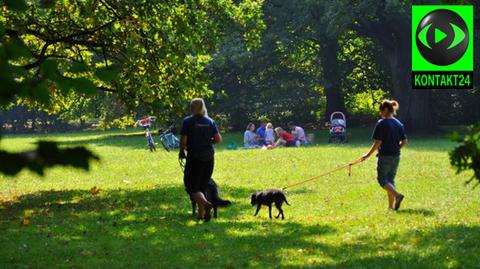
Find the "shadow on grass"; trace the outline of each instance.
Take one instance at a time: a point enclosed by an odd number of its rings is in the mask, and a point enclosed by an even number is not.
[[[313,235],[320,236],[335,232],[331,227],[322,225],[309,226],[280,220],[269,220],[264,217],[240,217],[240,211],[255,211],[246,202],[234,203],[231,207],[219,209],[219,218],[207,223],[198,222],[190,216],[190,203],[184,191],[179,187],[163,187],[146,191],[128,190],[101,191],[96,196],[85,190],[52,191],[40,192],[19,197],[15,202],[5,203],[0,206],[0,223],[2,248],[0,250],[0,263],[6,267],[27,267],[50,268],[54,267],[111,268],[245,268],[265,264],[275,264],[282,258],[280,249],[315,248],[323,248],[321,244],[311,242],[306,238]],[[235,189],[234,201],[246,198],[253,191],[249,189]]]
[[[413,227],[401,232],[383,236],[381,231],[357,238],[328,243],[321,238],[332,236],[343,237],[329,224],[314,224],[308,225],[292,222],[288,218],[284,221],[267,219],[265,214],[255,218],[250,216],[254,211],[246,199],[253,189],[233,189],[229,191],[235,203],[232,207],[219,210],[219,218],[209,223],[196,222],[190,215],[190,203],[181,187],[160,187],[149,190],[115,190],[101,191],[96,195],[84,190],[48,191],[21,196],[15,202],[0,204],[0,243],[0,263],[3,268],[31,267],[44,268],[62,267],[75,268],[300,268],[308,267],[341,268],[475,268],[479,263],[478,257],[480,234],[480,226],[452,225],[439,225],[427,231]],[[405,209],[399,214],[433,214],[429,209]]]
[[[364,238],[353,244],[346,244],[341,247],[349,253],[348,258],[343,257],[336,262],[335,265],[324,266],[324,268],[395,268],[478,268],[479,264],[478,252],[480,249],[478,242],[480,239],[480,226],[453,225],[444,225],[434,229],[428,230],[411,229],[404,233],[394,235],[381,240],[376,240],[369,237]],[[302,268],[300,267],[286,267],[289,268]]]
[[[90,144],[90,145],[103,146],[125,147],[126,148],[138,149],[147,148],[147,141],[145,137],[144,133],[138,132],[130,132],[123,134],[115,133],[102,135],[95,137],[86,137],[82,139],[63,141],[58,142],[62,145],[74,146]],[[154,135],[154,141],[159,143],[158,136]]]
[[[429,216],[434,216],[435,214],[433,210],[421,208],[405,208],[395,212],[398,214],[418,215]]]

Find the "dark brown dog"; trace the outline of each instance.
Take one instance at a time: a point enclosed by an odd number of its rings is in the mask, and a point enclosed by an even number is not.
[[[279,212],[276,218],[277,218],[281,215],[284,220],[284,213],[282,209],[282,205],[284,201],[287,205],[291,205],[287,201],[286,196],[284,192],[280,190],[267,190],[253,193],[250,195],[251,201],[251,206],[257,205],[257,209],[254,215],[256,217],[263,204],[269,207],[269,214],[270,220],[272,217],[271,211],[272,209],[272,204],[274,203]]]

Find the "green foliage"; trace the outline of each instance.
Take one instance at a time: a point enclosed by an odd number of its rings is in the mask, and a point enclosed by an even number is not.
[[[277,125],[282,125],[289,121],[294,120],[300,123],[317,123],[323,109],[321,104],[323,87],[319,84],[321,69],[319,62],[318,47],[314,44],[289,40],[279,25],[284,18],[282,12],[286,12],[285,8],[278,9],[272,2],[266,1],[264,9],[264,20],[266,27],[260,47],[246,52],[242,49],[245,45],[240,32],[231,32],[223,44],[217,51],[207,69],[211,82],[211,87],[215,93],[210,99],[212,115],[217,116],[226,129],[243,130],[249,121],[261,121],[267,119]]]
[[[249,47],[255,47],[259,42],[261,33],[264,27],[261,18],[262,1],[252,0],[241,1],[237,4],[230,1],[132,1],[128,0],[116,1],[76,1],[72,0],[60,1],[45,1],[30,1],[25,6],[23,1],[8,1],[6,5],[2,5],[2,28],[7,29],[4,36],[5,52],[10,60],[2,62],[9,68],[15,68],[16,74],[0,86],[0,92],[6,97],[3,102],[9,102],[13,96],[35,100],[46,106],[61,93],[63,102],[67,101],[71,90],[88,95],[94,100],[96,91],[100,90],[113,95],[117,95],[116,99],[129,108],[127,113],[132,114],[141,101],[146,104],[150,114],[165,112],[182,113],[187,100],[194,96],[205,96],[211,93],[207,88],[207,80],[203,70],[228,29],[245,30],[245,40]],[[34,94],[33,86],[39,81],[46,81],[42,90],[47,88],[51,91],[58,90],[56,95],[49,94],[46,90],[39,101]],[[23,6],[28,12],[13,12],[10,5]],[[29,89],[22,92],[18,91],[19,86]],[[23,77],[27,79],[17,81],[14,77]]]
[[[45,56],[47,52],[48,42],[44,44],[33,39],[29,34],[29,29],[16,20],[20,18],[31,18],[25,13],[29,7],[23,0],[19,1],[5,1],[4,5],[0,5],[0,29],[0,104],[5,105],[10,105],[13,98],[25,98],[31,102],[49,106],[52,102],[51,88],[56,86],[56,81],[71,80],[71,86],[79,88],[83,91],[91,93],[91,85],[86,85],[91,82],[85,78],[69,78],[62,75],[60,61],[52,58],[48,59]],[[97,156],[83,147],[61,148],[54,142],[41,141],[33,151],[17,152],[13,153],[0,149],[0,172],[9,175],[14,175],[26,168],[42,176],[45,169],[56,165],[71,166],[88,170],[90,160],[98,160]],[[37,55],[34,46],[42,47],[41,52]],[[21,33],[11,26],[24,29],[25,33]],[[35,62],[31,62],[33,58],[37,58]]]
[[[378,105],[381,100],[385,98],[385,92],[381,90],[367,90],[367,91],[355,94],[349,94],[348,108],[352,115],[362,115],[369,116],[372,118],[378,116]]]
[[[450,139],[455,142],[462,144],[456,147],[449,153],[451,165],[455,167],[457,171],[457,174],[467,171],[472,171],[473,173],[472,177],[465,183],[468,184],[474,180],[479,181],[475,186],[477,186],[480,184],[480,125],[475,125],[468,128],[469,133],[463,137],[457,133],[450,135]]]
[[[122,129],[124,130],[129,127],[134,127],[136,122],[132,117],[128,116],[123,116],[123,117],[110,120],[101,120],[98,125],[96,129],[102,130],[115,129]]]
[[[236,3],[229,1],[155,1],[145,0],[137,1],[123,0],[119,1],[95,0],[78,1],[74,0],[55,1],[51,0],[30,1],[18,0],[0,1],[0,105],[10,106],[15,102],[21,105],[41,108],[58,114],[65,119],[85,121],[89,116],[99,118],[107,126],[125,127],[131,123],[131,116],[140,103],[144,103],[143,112],[147,114],[160,114],[181,113],[187,100],[194,96],[205,96],[209,94],[204,69],[228,28],[248,29],[249,33],[245,35],[245,41],[253,47],[257,44],[264,26],[261,20],[261,1],[247,0]],[[88,160],[97,158],[90,152],[82,148],[60,149],[55,143],[41,142],[34,153],[2,153],[3,158],[17,160],[8,164],[12,167],[1,166],[0,171],[10,174],[18,173],[24,167],[41,174],[44,168],[57,164],[88,168]],[[45,155],[45,147],[53,156]],[[105,106],[95,107],[96,103]],[[81,110],[87,107],[91,110]]]

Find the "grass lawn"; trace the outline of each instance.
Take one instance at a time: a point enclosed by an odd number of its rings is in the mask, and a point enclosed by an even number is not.
[[[386,195],[376,182],[375,158],[354,167],[352,176],[345,170],[288,191],[287,197],[292,206],[284,206],[286,220],[268,220],[268,210],[262,209],[258,217],[253,217],[254,208],[249,205],[248,195],[253,191],[280,187],[321,173],[357,158],[370,146],[370,129],[352,129],[350,144],[328,146],[326,133],[317,133],[318,145],[299,149],[253,150],[217,150],[214,178],[221,187],[222,196],[233,201],[233,207],[219,210],[219,218],[205,224],[190,217],[190,204],[182,186],[182,175],[177,162],[177,153],[168,153],[160,149],[154,154],[146,150],[144,136],[134,136],[132,132],[94,132],[51,135],[47,137],[68,145],[85,144],[102,158],[89,172],[68,168],[49,169],[43,179],[25,170],[14,178],[0,177],[0,268],[370,268],[480,268],[480,190],[463,184],[470,174],[456,175],[449,165],[447,152],[455,145],[440,136],[411,136],[410,146],[403,151],[397,178],[398,188],[406,195],[401,212],[387,212]],[[35,138],[28,136],[6,136],[1,141],[3,149],[20,150],[31,148]],[[240,135],[225,135],[225,142],[241,140]],[[95,196],[89,190],[95,185],[101,191]]]

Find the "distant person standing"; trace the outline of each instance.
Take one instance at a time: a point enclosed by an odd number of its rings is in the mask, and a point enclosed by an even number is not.
[[[291,130],[294,135],[296,140],[298,143],[298,145],[306,145],[307,143],[307,141],[304,129],[302,127],[298,126],[291,121],[291,122],[288,123],[288,126]]]
[[[260,126],[256,131],[257,139],[257,143],[261,146],[262,146],[266,145],[266,123],[264,122],[262,122]]]
[[[199,218],[209,222],[211,214],[212,205],[205,197],[203,193],[207,187],[214,169],[214,151],[213,144],[221,143],[222,138],[215,123],[208,115],[204,100],[200,98],[196,98],[191,100],[190,107],[191,116],[186,117],[183,121],[181,132],[179,159],[186,159],[184,175],[184,183],[187,193],[194,199],[198,206],[199,210]]]
[[[377,123],[373,132],[372,138],[374,142],[369,151],[361,157],[362,161],[368,159],[374,152],[378,150],[377,173],[377,179],[380,186],[387,192],[389,209],[395,210],[399,209],[404,198],[404,195],[398,192],[395,185],[395,178],[399,164],[400,158],[400,151],[408,142],[403,125],[399,120],[394,117],[399,106],[397,101],[391,100],[383,100],[379,106],[379,112],[382,118]]]

